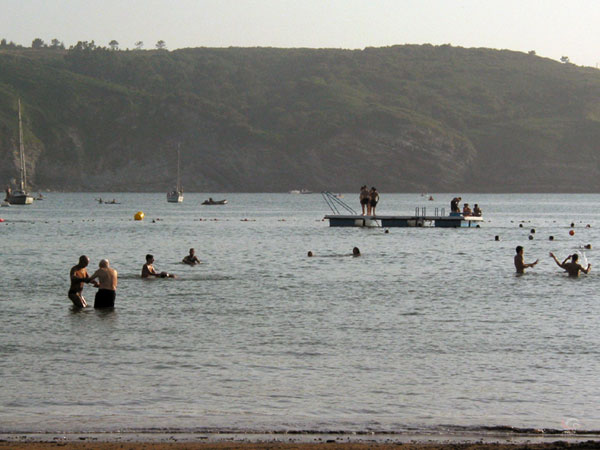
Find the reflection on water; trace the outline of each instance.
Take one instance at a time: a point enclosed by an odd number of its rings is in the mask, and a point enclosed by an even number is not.
[[[321,219],[327,210],[319,195],[230,194],[229,204],[217,210],[200,207],[205,194],[187,194],[183,204],[167,204],[163,194],[112,194],[121,204],[108,206],[96,204],[97,194],[49,194],[44,202],[2,210],[0,300],[2,323],[0,330],[0,430],[105,430],[168,427],[191,429],[403,430],[412,427],[504,425],[558,429],[576,419],[581,428],[600,429],[600,415],[593,401],[599,394],[598,274],[595,265],[599,223],[598,195],[461,195],[468,203],[478,203],[487,215],[481,229],[331,229]],[[115,310],[74,309],[67,295],[69,270],[81,253],[91,257],[91,268],[107,257],[120,274]],[[570,280],[547,255],[551,251],[563,257],[590,243],[585,255],[594,268],[588,276]],[[424,200],[417,195],[383,195],[377,212],[411,214]],[[155,255],[157,269],[178,274],[178,279],[142,280],[139,276],[147,252]],[[521,277],[514,274],[513,258],[516,245],[524,245],[526,262],[540,258],[540,263]],[[194,267],[179,263],[192,246],[203,263]],[[95,289],[86,284],[83,294],[92,306]],[[143,210],[145,221],[133,221],[133,213]],[[349,257],[354,246],[360,247],[361,258]],[[434,194],[434,199],[449,199],[454,195]],[[428,201],[428,208],[449,206]]]

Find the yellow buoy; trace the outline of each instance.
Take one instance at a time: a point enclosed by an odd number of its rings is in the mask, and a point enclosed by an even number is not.
[[[135,213],[134,218],[136,221],[140,221],[144,219],[145,215],[142,211],[137,211],[139,212]]]

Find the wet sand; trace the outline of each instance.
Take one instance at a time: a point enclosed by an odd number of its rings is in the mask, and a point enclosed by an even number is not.
[[[337,442],[329,443],[301,443],[255,442],[251,443],[245,442],[187,442],[183,443],[171,442],[65,442],[0,442],[0,449],[29,450],[46,450],[60,448],[80,450],[181,450],[185,449],[196,450],[389,450],[401,448],[408,450],[474,450],[478,449],[493,450],[578,449],[600,449],[600,441],[572,442],[559,441],[543,443],[517,443],[513,444],[501,443],[371,443],[364,442],[358,443],[341,443]]]
[[[196,434],[192,433],[126,433],[49,434],[0,434],[0,450],[8,449],[23,450],[43,450],[60,448],[82,450],[272,450],[396,450],[400,448],[410,450],[467,450],[484,449],[488,450],[581,449],[600,449],[600,435],[595,434],[537,435],[498,434],[483,433],[402,435],[357,435],[309,434],[297,435],[217,433]]]

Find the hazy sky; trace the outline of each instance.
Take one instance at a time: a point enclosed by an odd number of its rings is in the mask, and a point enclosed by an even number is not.
[[[94,41],[100,45],[107,45],[110,40],[117,40],[122,48],[133,48],[136,41],[143,41],[146,48],[153,48],[157,40],[164,40],[168,48],[250,46],[333,48],[359,48],[410,43],[449,44],[466,47],[484,47],[524,51],[535,50],[538,55],[558,59],[564,55],[577,65],[600,66],[600,0],[171,0],[0,0],[0,37],[28,47],[36,36],[48,42],[55,37],[68,46],[80,40]]]

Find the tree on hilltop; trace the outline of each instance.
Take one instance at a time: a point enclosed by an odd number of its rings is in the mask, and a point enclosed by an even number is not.
[[[55,38],[56,39],[52,39],[51,43],[50,48],[55,49],[64,49],[64,43]]]
[[[142,49],[144,44],[143,41],[137,41],[135,44],[135,48],[138,50],[141,50]]]
[[[108,45],[109,45],[112,50],[118,50],[119,46],[119,45],[118,41],[115,40],[111,40]]]
[[[84,50],[90,51],[94,50],[97,48],[94,41],[92,40],[91,42],[85,41],[78,41],[76,45],[69,48],[69,50],[82,51],[86,51]]]
[[[40,38],[36,38],[32,41],[31,48],[34,49],[40,49],[46,47],[46,46],[45,42],[41,39]]]
[[[166,44],[164,40],[159,40],[155,45],[156,48],[160,50],[166,48]]]

